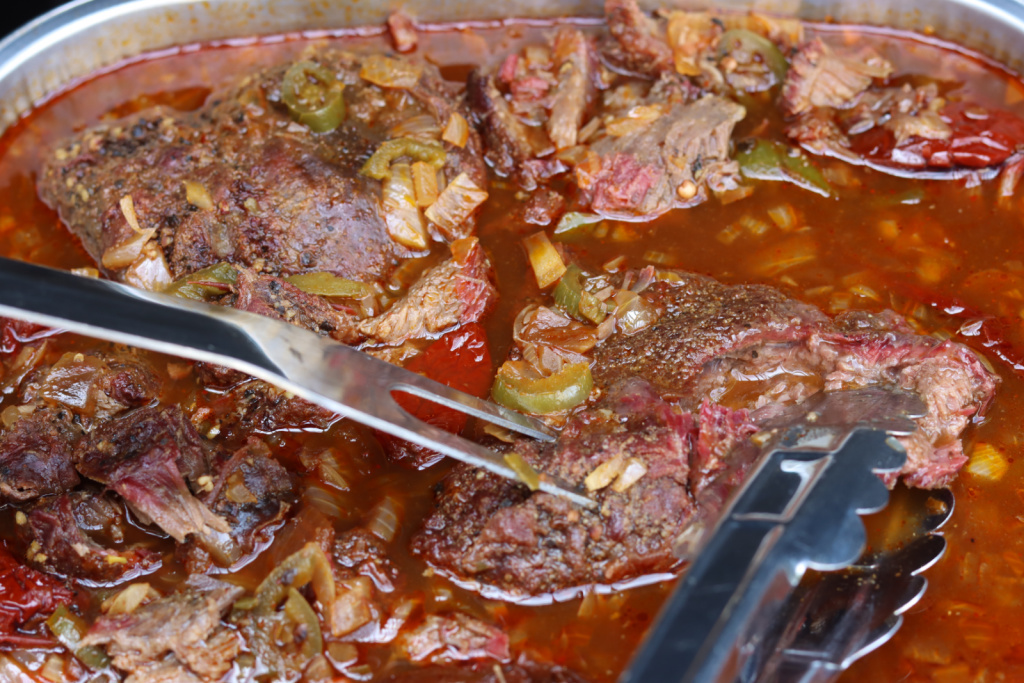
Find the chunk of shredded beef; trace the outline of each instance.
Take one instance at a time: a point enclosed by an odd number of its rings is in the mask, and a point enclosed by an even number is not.
[[[288,63],[246,78],[236,87],[214,93],[200,110],[186,113],[154,108],[127,119],[89,129],[65,143],[48,162],[40,175],[39,190],[45,202],[56,210],[98,264],[106,251],[135,235],[119,203],[130,195],[141,228],[158,230],[151,244],[158,247],[155,258],[173,279],[224,260],[276,274],[323,271],[364,282],[388,276],[398,259],[411,253],[390,239],[380,207],[381,182],[359,174],[359,169],[392,127],[418,116],[432,117],[440,131],[459,107],[456,91],[442,81],[435,66],[416,61],[422,76],[408,89],[384,89],[359,77],[365,58],[342,52],[322,51],[307,55],[344,82],[348,116],[334,132],[318,134],[292,120],[281,98],[281,85]],[[479,139],[473,130],[465,147],[444,143],[446,178],[466,172],[478,187],[487,186]],[[205,190],[203,198],[189,202],[186,181]],[[120,279],[131,269],[119,264],[104,269]],[[472,218],[456,232],[465,235],[472,229]]]
[[[263,381],[244,378],[222,393],[219,392],[219,384],[208,384],[204,386],[215,391],[204,397],[195,418],[206,429],[215,429],[221,434],[242,437],[252,434],[269,434],[282,431],[324,431],[340,419],[335,413],[317,405],[293,396],[281,389]]]
[[[386,545],[379,537],[366,529],[358,527],[339,534],[334,542],[332,555],[339,575],[344,577],[357,575],[369,577],[379,591],[392,592],[400,574],[388,556]]]
[[[139,409],[118,421],[101,425],[92,434],[88,445],[77,459],[78,471],[118,493],[145,523],[154,523],[181,544],[191,535],[207,550],[220,558],[230,558],[229,524],[192,494],[185,480],[197,484],[201,476],[208,475],[210,454],[198,434],[177,407]]]
[[[520,442],[513,446],[534,468],[580,486],[600,466],[611,472],[607,481],[591,483],[599,511],[584,510],[564,500],[462,465],[441,484],[437,511],[428,518],[412,545],[428,562],[456,577],[519,599],[595,584],[613,584],[642,576],[676,571],[681,561],[673,554],[673,543],[695,513],[695,496],[713,480],[717,463],[696,448],[702,432],[713,431],[703,438],[713,443],[728,439],[734,443],[751,432],[745,410],[723,419],[719,409],[703,408],[696,419],[659,399],[645,382],[629,381],[611,389],[608,402],[576,417],[555,444]],[[644,474],[625,488],[614,483],[628,466],[643,468]],[[738,454],[736,467],[744,467]]]
[[[455,326],[479,321],[492,306],[497,297],[497,291],[490,279],[490,264],[476,238],[468,238],[452,244],[453,257],[429,270],[412,286],[406,295],[383,314],[360,322],[357,329],[368,341],[394,346],[412,338],[428,338]]]
[[[411,661],[438,663],[488,658],[500,661],[509,661],[509,636],[497,628],[465,613],[455,612],[450,614],[429,614],[418,626],[402,631],[396,642],[397,650]]]
[[[586,37],[577,29],[563,26],[555,35],[553,47],[554,71],[558,80],[551,97],[550,115],[545,125],[549,138],[558,150],[576,145],[578,132],[583,123],[586,110],[595,95],[592,82],[590,49]]]
[[[485,158],[499,176],[512,178],[525,189],[531,190],[551,176],[565,170],[564,166],[556,162],[546,161],[540,158],[552,154],[555,149],[542,130],[526,125],[517,118],[497,86],[494,76],[485,74],[479,70],[474,70],[469,76],[467,82],[467,102],[471,108],[473,123],[481,132],[486,149]]]
[[[220,565],[229,565],[267,545],[291,507],[294,497],[293,480],[289,472],[272,457],[269,448],[256,438],[250,438],[248,442],[222,463],[216,466],[207,488],[199,497],[212,513],[223,519],[230,528],[229,539],[221,539],[218,546],[224,551],[212,557],[203,544],[191,538],[179,549],[191,574],[207,571],[215,560]]]
[[[729,142],[734,125],[745,116],[745,109],[732,101],[714,96],[709,96],[690,104],[673,104],[668,111],[645,128],[618,138],[611,136],[599,140],[590,148],[597,157],[576,167],[577,183],[594,211],[610,216],[631,217],[654,217],[676,207],[695,205],[705,200],[709,189],[727,189],[725,179],[736,174],[739,168],[729,157]],[[691,186],[692,193],[680,193],[685,185]]]
[[[839,54],[819,38],[815,38],[802,45],[793,57],[783,88],[781,103],[784,114],[792,116],[799,115],[817,107],[850,108],[856,101],[857,97],[871,86],[874,78],[885,78],[893,72],[893,66],[870,48],[864,48],[855,54]]]
[[[0,438],[0,493],[5,501],[20,502],[31,500],[40,496],[56,494],[72,489],[80,480],[72,462],[75,445],[81,437],[81,430],[73,423],[70,411],[61,408],[37,409],[33,413],[16,421]]]
[[[81,641],[82,645],[105,646],[116,668],[133,674],[138,681],[159,680],[171,673],[184,677],[166,680],[191,680],[186,676],[197,676],[202,680],[217,680],[230,669],[241,646],[240,638],[221,623],[222,618],[236,599],[244,592],[241,588],[201,575],[192,575],[174,593],[138,607],[133,612],[98,618]]]
[[[123,513],[116,504],[91,489],[83,489],[44,500],[26,514],[26,522],[18,527],[19,533],[29,545],[29,560],[52,574],[95,584],[112,584],[127,581],[161,567],[161,556],[159,552],[140,546],[122,547],[105,547],[92,538],[86,531],[108,532],[111,527],[122,523]],[[115,529],[115,533],[102,535],[120,535],[120,529]]]
[[[306,293],[295,286],[278,278],[259,275],[248,268],[238,268],[237,282],[232,296],[225,302],[240,310],[265,316],[293,324],[332,338],[343,343],[352,343],[358,341],[360,337],[356,330],[354,317],[343,313],[330,306],[323,298]]]
[[[148,404],[160,393],[161,383],[150,367],[135,354],[128,352],[90,352],[86,353],[66,353],[54,364],[31,375],[23,385],[22,398],[40,405],[66,408],[72,411],[86,426],[95,421],[104,420],[130,409]]]
[[[159,394],[160,384],[152,370],[133,354],[121,353],[67,353],[51,366],[36,368],[22,383],[18,396],[21,403],[18,409],[21,416],[0,434],[0,495],[4,500],[21,502],[70,490],[81,481],[73,465],[73,456],[84,433],[97,421],[113,419],[126,410],[149,403]]]
[[[608,56],[616,67],[635,74],[654,76],[660,72],[672,69],[674,65],[672,52],[656,22],[641,11],[634,0],[606,0],[605,13],[609,31],[618,43],[619,49]]]

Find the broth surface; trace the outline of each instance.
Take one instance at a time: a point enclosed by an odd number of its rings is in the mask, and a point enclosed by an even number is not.
[[[894,177],[837,161],[819,160],[839,189],[837,198],[824,198],[785,183],[755,182],[751,197],[725,205],[715,200],[641,224],[609,220],[569,245],[582,264],[595,270],[621,255],[630,268],[649,263],[706,274],[728,283],[762,282],[835,313],[846,308],[895,309],[923,333],[951,337],[986,355],[1004,381],[986,418],[966,434],[966,452],[978,441],[997,445],[1010,468],[995,482],[963,472],[953,486],[958,506],[944,533],[950,545],[944,558],[927,572],[929,591],[910,612],[895,639],[854,666],[842,681],[1010,681],[1024,674],[1024,625],[1018,617],[1024,601],[1024,465],[1019,416],[1024,408],[1024,327],[1024,205],[1020,196],[998,200],[995,182],[929,181]],[[322,434],[282,433],[266,436],[283,462],[295,461],[300,448],[331,445],[346,456],[358,485],[339,495],[343,528],[364,519],[383,496],[396,493],[404,510],[399,538],[391,546],[410,597],[444,604],[487,617],[510,633],[514,653],[563,664],[598,682],[616,680],[672,586],[665,583],[543,606],[523,606],[485,599],[432,574],[406,551],[407,541],[432,505],[432,486],[448,471],[445,462],[421,473],[389,464],[369,432],[341,422]],[[255,69],[293,59],[315,41],[357,50],[389,50],[383,36],[274,40],[186,49],[110,70],[41,105],[0,139],[0,254],[63,268],[91,266],[90,260],[36,194],[35,180],[45,154],[60,140],[89,125],[157,104],[188,110],[199,107],[208,93]],[[954,48],[908,35],[857,27],[816,26],[809,29],[831,41],[869,43],[898,68],[894,78],[928,75],[963,97],[1024,116],[1024,84],[1000,68]],[[541,300],[520,240],[539,228],[510,219],[521,200],[513,186],[493,177],[490,198],[479,221],[478,235],[493,261],[501,300],[487,323],[492,356],[499,364],[510,346],[512,320],[526,302]],[[460,81],[472,65],[495,62],[527,41],[542,38],[551,28],[511,24],[489,28],[441,28],[420,34],[419,55],[441,64],[446,77]],[[754,98],[733,139],[752,134],[783,139],[781,118],[767,99]],[[252,589],[268,571],[273,553],[264,553],[235,576]],[[49,360],[98,343],[62,334],[49,346]],[[187,405],[201,399],[194,379],[167,380],[171,393]],[[389,661],[389,646],[361,645],[364,661],[376,668]],[[150,581],[161,588],[183,578],[179,567],[169,561]],[[797,223],[782,229],[771,216],[780,206],[792,211]],[[880,536],[900,517],[884,512],[871,521]],[[12,536],[13,510],[0,511],[0,535]],[[27,668],[38,667],[38,659],[11,655]],[[170,543],[151,537],[156,548]]]

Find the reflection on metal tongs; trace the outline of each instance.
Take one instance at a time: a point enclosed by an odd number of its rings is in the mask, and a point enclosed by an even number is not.
[[[678,552],[692,562],[620,683],[704,683],[788,681],[814,683],[830,680],[856,659],[881,644],[901,625],[901,614],[924,592],[925,581],[916,575],[940,558],[945,546],[943,538],[928,534],[944,522],[953,509],[949,491],[930,492],[933,511],[920,525],[924,535],[898,550],[858,560],[866,545],[866,532],[859,515],[878,511],[888,503],[889,492],[877,475],[897,472],[905,462],[905,453],[894,437],[911,433],[924,407],[919,398],[907,393],[867,389],[820,394],[776,417],[768,428],[766,453],[714,525],[680,540]],[[808,569],[831,571],[847,568],[846,572],[825,574],[815,582],[800,583]]]
[[[360,423],[511,479],[520,478],[498,453],[413,417],[395,401],[393,393],[407,393],[454,409],[532,438],[549,441],[554,438],[549,428],[537,420],[464,393],[288,323],[237,310],[149,292],[140,289],[0,257],[0,314],[82,334],[190,359],[218,364],[255,376]],[[597,504],[572,486],[541,473],[539,488],[588,508]]]

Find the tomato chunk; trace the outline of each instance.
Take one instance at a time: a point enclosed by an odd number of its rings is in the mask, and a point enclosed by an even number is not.
[[[485,397],[490,389],[493,373],[493,367],[485,332],[482,326],[476,323],[469,323],[437,339],[421,354],[412,359],[405,368],[469,394],[479,397]],[[409,413],[424,421],[456,434],[465,427],[467,415],[408,394],[396,394],[396,401]],[[400,460],[412,459],[416,466],[422,468],[433,464],[440,459],[439,455],[382,434],[378,436],[390,455]]]
[[[24,344],[56,334],[60,330],[55,330],[36,324],[8,318],[0,318],[0,354],[8,355],[17,352]]]
[[[20,633],[16,630],[36,615],[52,613],[59,605],[72,603],[75,594],[55,578],[35,570],[23,564],[2,545],[0,545],[0,642],[16,646],[37,646],[41,643],[51,642],[49,638]]]
[[[948,139],[930,139],[914,136],[897,146],[893,132],[880,126],[851,138],[852,150],[878,165],[911,170],[918,169],[947,169],[955,167],[984,168],[998,165],[1006,161],[1010,156],[1024,148],[1024,120],[1007,111],[980,107],[970,103],[957,102],[944,107],[940,114],[942,119],[953,131]]]

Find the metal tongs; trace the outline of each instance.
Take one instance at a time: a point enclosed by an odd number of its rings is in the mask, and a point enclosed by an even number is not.
[[[885,642],[899,627],[902,613],[922,595],[927,584],[918,574],[939,559],[945,548],[944,538],[930,534],[951,515],[954,500],[948,489],[927,493],[933,504],[920,508],[934,511],[919,521],[919,536],[900,549],[871,554],[852,567],[866,548],[866,530],[859,515],[880,511],[887,504],[890,493],[877,475],[898,472],[905,462],[905,451],[894,437],[909,434],[916,428],[911,418],[923,416],[924,404],[916,395],[877,388],[819,394],[776,418],[766,453],[713,526],[681,539],[677,554],[693,561],[619,683],[745,683],[790,681],[804,683],[829,681],[863,655]],[[808,569],[831,572],[815,582],[800,584]]]
[[[729,501],[718,521],[706,520],[678,542],[677,553],[693,562],[623,678],[623,683],[716,683],[728,681],[827,681],[861,654],[883,642],[899,625],[899,614],[923,592],[924,583],[916,574],[941,556],[945,543],[938,536],[927,536],[897,554],[866,559],[845,574],[833,574],[809,587],[796,588],[807,569],[832,570],[850,566],[861,554],[867,537],[859,515],[879,510],[888,502],[888,492],[876,474],[899,471],[906,457],[894,436],[909,434],[924,408],[918,397],[909,394],[871,389],[823,394],[776,417],[766,432],[771,437],[753,472]],[[232,368],[262,379],[365,425],[512,479],[519,477],[497,453],[426,423],[404,411],[391,394],[402,391],[460,411],[535,439],[553,441],[552,432],[539,421],[481,400],[286,323],[229,308],[207,305],[0,257],[0,314],[91,336]],[[596,503],[565,482],[543,475],[540,489],[592,509]],[[924,531],[936,529],[953,507],[949,496],[944,513],[928,518]],[[860,604],[860,612],[843,608]],[[707,495],[726,495],[711,488]]]

